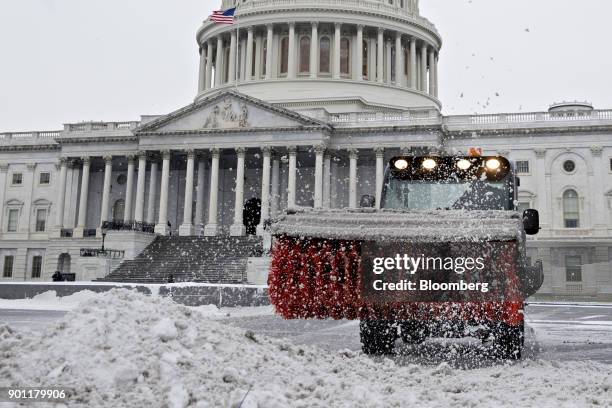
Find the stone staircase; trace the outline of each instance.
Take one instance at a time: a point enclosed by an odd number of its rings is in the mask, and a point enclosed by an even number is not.
[[[99,281],[114,282],[147,283],[167,283],[171,274],[175,282],[245,283],[246,279],[247,258],[253,256],[259,256],[262,251],[262,240],[258,237],[202,237],[158,236],[144,251],[133,260],[125,261],[110,274]]]

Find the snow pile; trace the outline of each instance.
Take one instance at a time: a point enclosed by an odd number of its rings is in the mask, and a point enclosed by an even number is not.
[[[279,216],[270,226],[271,233],[275,235],[285,235],[297,237],[311,237],[337,239],[366,239],[387,240],[406,239],[429,242],[475,240],[510,240],[519,239],[523,227],[518,213],[513,211],[476,211],[454,210],[422,211],[374,210],[369,209],[343,210],[302,210]]]
[[[40,310],[52,310],[67,311],[75,309],[79,304],[97,296],[95,292],[88,290],[82,290],[71,295],[62,297],[57,296],[57,291],[48,291],[35,296],[30,299],[0,299],[0,309]]]
[[[453,369],[445,363],[436,367],[400,366],[388,359],[371,359],[346,350],[333,354],[311,348],[295,346],[286,341],[265,338],[212,319],[203,314],[160,297],[150,297],[128,290],[114,290],[87,300],[79,310],[68,313],[64,320],[44,333],[21,335],[0,324],[0,386],[62,385],[76,389],[77,395],[71,406],[100,407],[139,406],[202,407],[378,407],[421,406],[425,407],[472,406],[514,407],[519,406],[562,407],[612,404],[612,376],[608,367],[591,362],[553,363],[529,361],[511,365],[465,371]]]

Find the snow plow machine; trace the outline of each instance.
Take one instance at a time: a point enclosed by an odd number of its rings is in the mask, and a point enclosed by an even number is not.
[[[497,156],[433,156],[398,156],[390,160],[385,171],[378,208],[342,209],[290,209],[271,222],[269,229],[273,237],[272,262],[269,277],[269,295],[277,313],[287,319],[339,319],[360,320],[360,333],[363,353],[375,355],[392,354],[398,338],[409,344],[420,344],[429,337],[477,337],[493,345],[495,356],[505,359],[519,359],[524,345],[524,300],[535,293],[544,282],[541,262],[529,266],[525,247],[527,235],[536,235],[539,229],[539,216],[537,210],[527,209],[520,215],[516,207],[518,179],[511,163],[505,158]]]

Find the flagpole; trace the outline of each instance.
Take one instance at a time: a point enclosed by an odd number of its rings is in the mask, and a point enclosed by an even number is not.
[[[239,21],[237,13],[237,9],[239,4],[238,2],[236,5],[236,11],[235,9],[234,17],[236,21],[236,41],[235,54],[236,52],[235,59],[235,80],[234,82],[235,86],[235,90],[238,91],[238,78],[239,56],[239,46],[240,42],[239,35]]]

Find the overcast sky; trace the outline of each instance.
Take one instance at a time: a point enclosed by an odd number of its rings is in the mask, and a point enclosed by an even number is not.
[[[219,5],[220,0],[2,0],[0,7],[0,131],[59,129],[63,123],[91,120],[137,120],[140,114],[161,114],[171,111],[192,102],[197,86],[198,57],[194,34],[204,18]],[[544,110],[553,102],[564,100],[589,100],[598,108],[612,108],[612,56],[608,43],[612,35],[612,1],[602,0],[421,0],[421,13],[435,23],[444,40],[440,64],[440,96],[445,114],[507,112]]]

